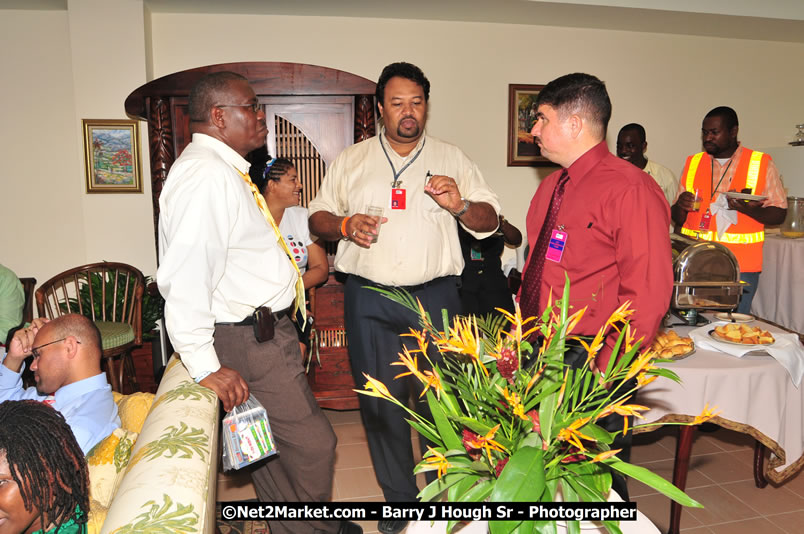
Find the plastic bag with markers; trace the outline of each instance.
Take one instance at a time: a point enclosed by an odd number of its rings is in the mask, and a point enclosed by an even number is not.
[[[249,395],[248,400],[242,404],[237,406],[224,416],[222,428],[222,458],[224,471],[241,468],[277,453],[276,444],[271,431],[266,410],[253,395]]]

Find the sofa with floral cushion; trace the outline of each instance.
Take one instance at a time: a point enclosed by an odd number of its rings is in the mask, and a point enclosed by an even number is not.
[[[90,475],[91,497],[88,529],[90,534],[157,532],[206,533],[215,532],[215,510],[219,431],[219,403],[213,391],[195,384],[175,354],[168,363],[156,394],[138,393],[126,396],[115,394],[123,426],[96,446],[87,456]]]

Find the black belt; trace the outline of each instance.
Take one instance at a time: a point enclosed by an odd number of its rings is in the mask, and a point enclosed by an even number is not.
[[[251,314],[241,321],[237,322],[216,322],[215,326],[254,326],[254,316],[255,315]],[[281,319],[286,316],[290,317],[292,310],[292,306],[278,312],[272,313],[275,322],[277,322]]]
[[[451,281],[452,283],[457,284],[460,276],[450,276],[440,277],[420,284],[408,286],[389,286],[381,284],[357,275],[351,275],[357,279],[359,283],[385,289],[401,289],[410,293],[429,287],[437,285],[442,283]]]

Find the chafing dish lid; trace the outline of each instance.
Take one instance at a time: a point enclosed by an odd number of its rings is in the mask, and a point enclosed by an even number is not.
[[[740,272],[737,260],[731,251],[721,244],[712,242],[699,242],[684,249],[674,261],[674,274],[676,282],[684,283],[699,282],[739,282]]]

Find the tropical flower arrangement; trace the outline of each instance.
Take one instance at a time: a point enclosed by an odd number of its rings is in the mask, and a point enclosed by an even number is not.
[[[410,413],[409,424],[433,444],[413,472],[437,471],[437,478],[419,493],[421,501],[446,500],[456,502],[541,502],[566,501],[605,502],[611,486],[612,470],[641,481],[684,506],[702,506],[666,480],[644,468],[620,460],[610,445],[619,432],[608,432],[596,422],[611,413],[642,419],[647,407],[628,403],[635,391],[661,376],[678,381],[676,373],[656,366],[657,355],[651,350],[640,352],[640,340],[635,340],[627,319],[633,314],[628,301],[614,312],[591,341],[571,334],[587,308],[569,314],[568,297],[548,306],[541,318],[523,318],[518,307],[514,315],[500,309],[503,316],[494,318],[454,317],[446,332],[438,331],[420,303],[403,291],[377,289],[388,297],[419,314],[421,329],[404,334],[415,339],[416,348],[405,348],[394,365],[402,367],[398,378],[413,376],[421,382],[433,421],[419,415],[405,403],[393,397],[383,383],[365,374],[367,381],[360,393],[393,402]],[[490,521],[490,534],[556,532],[555,521],[511,521]],[[603,380],[590,366],[612,328],[619,334]],[[579,341],[588,353],[585,367],[577,370],[563,364],[565,345],[570,338]],[[707,408],[692,424],[700,424],[717,414]],[[616,520],[602,523],[610,533],[621,533]],[[544,341],[535,348],[527,340],[537,332]],[[569,533],[579,533],[579,522],[567,521]],[[634,377],[636,385],[629,390],[623,384]],[[432,343],[441,358],[430,358]],[[623,433],[627,432],[629,417],[624,417]],[[449,533],[458,521],[451,521],[446,528]],[[444,311],[443,325],[450,324]],[[569,296],[569,280],[563,294]],[[430,366],[418,365],[425,358]]]

